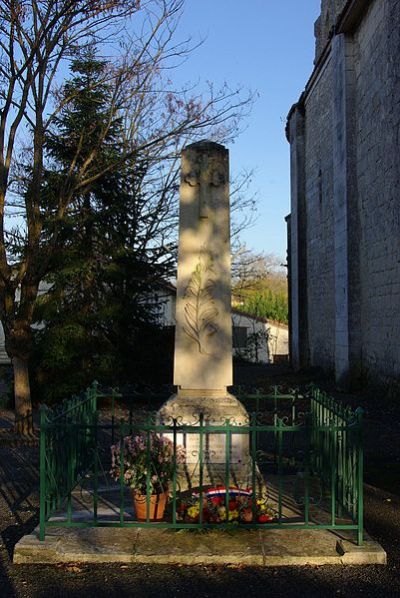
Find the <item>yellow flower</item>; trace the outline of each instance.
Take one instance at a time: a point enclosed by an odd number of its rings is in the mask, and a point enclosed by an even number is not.
[[[194,519],[199,515],[199,509],[197,505],[190,506],[187,512],[189,516],[190,517]]]
[[[237,519],[239,516],[239,512],[236,510],[231,510],[233,511],[229,511],[229,521],[231,521]]]
[[[218,508],[218,514],[220,518],[220,519],[224,521],[226,518],[226,508],[222,506]]]

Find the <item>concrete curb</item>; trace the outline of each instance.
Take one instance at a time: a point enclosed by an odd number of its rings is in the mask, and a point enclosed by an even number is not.
[[[37,528],[33,533],[22,538],[15,547],[13,561],[17,564],[55,563],[64,562],[99,563],[103,562],[202,565],[216,564],[229,565],[264,566],[344,565],[386,564],[386,553],[380,545],[367,536],[363,546],[359,547],[349,540],[325,530],[247,530],[194,532],[187,530],[175,530],[140,528],[98,528],[85,529],[69,528],[54,528],[47,534],[44,542],[39,541]]]

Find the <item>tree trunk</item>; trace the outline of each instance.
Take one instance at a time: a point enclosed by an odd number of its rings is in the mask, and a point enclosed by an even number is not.
[[[22,435],[28,435],[33,433],[32,406],[31,402],[29,378],[28,365],[28,360],[18,357],[13,357],[14,383],[15,411],[15,432]]]

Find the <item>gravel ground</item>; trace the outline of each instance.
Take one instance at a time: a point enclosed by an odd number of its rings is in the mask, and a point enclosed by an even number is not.
[[[66,565],[12,565],[12,553],[15,543],[25,534],[31,532],[38,522],[38,492],[37,473],[38,451],[36,446],[13,447],[3,443],[0,447],[0,598],[95,597],[171,597],[188,596],[192,598],[230,595],[230,598],[249,596],[322,597],[335,596],[400,597],[400,511],[398,426],[400,422],[400,410],[397,405],[389,406],[370,397],[342,395],[343,400],[353,403],[361,403],[366,410],[366,478],[368,482],[365,486],[365,526],[369,533],[382,544],[388,554],[388,566],[305,567],[266,568],[203,566],[199,567],[142,565],[81,565],[77,563]],[[280,372],[279,382],[288,381],[289,377]],[[262,377],[262,372],[252,370],[254,377]]]

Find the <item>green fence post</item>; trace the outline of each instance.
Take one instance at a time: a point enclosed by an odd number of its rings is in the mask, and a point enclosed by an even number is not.
[[[230,471],[230,461],[231,441],[230,434],[231,436],[230,424],[230,420],[226,418],[225,448],[225,457],[226,461],[225,472],[225,497],[226,519],[226,523],[230,522],[229,521],[229,503],[230,497],[229,493]]]
[[[92,413],[94,413],[98,408],[98,388],[99,384],[98,381],[94,380],[92,384],[92,395],[91,393],[92,399]]]
[[[296,425],[296,396],[291,399],[291,425]]]
[[[94,428],[94,470],[93,506],[94,523],[97,524],[98,502],[98,457],[98,412],[96,411],[94,415],[94,422],[93,420]]]
[[[257,498],[256,487],[256,466],[257,444],[256,428],[257,418],[257,413],[253,412],[251,415],[251,447],[252,469],[252,521],[254,522],[256,517],[256,513],[257,507],[256,502]]]
[[[116,392],[114,388],[112,389],[111,400],[111,440],[112,444],[114,444],[115,438],[115,429],[114,431],[115,423],[115,398]]]
[[[308,526],[309,524],[310,500],[310,438],[310,434],[311,430],[310,421],[309,415],[307,414],[305,419],[306,441],[307,445],[306,446],[305,469],[305,485],[304,508],[304,515],[305,525]]]
[[[75,453],[75,438],[73,438],[73,433],[74,429],[72,425],[66,422],[66,431],[68,440],[67,444],[68,448],[67,455],[68,463],[67,461],[68,483],[67,510],[67,518],[68,522],[72,522],[72,488],[74,479]]]
[[[277,429],[278,425],[278,415],[276,411],[275,410],[273,417],[273,421],[274,433],[273,431],[274,437],[274,464],[278,463],[277,462],[278,444],[278,433]]]
[[[124,523],[124,463],[125,444],[124,431],[124,422],[121,417],[120,424],[120,474],[119,478],[120,486],[120,525],[122,526]]]
[[[333,439],[336,433],[334,429],[330,431],[329,436],[332,436],[332,440],[330,442],[330,450],[329,457],[330,455],[331,479],[331,524],[335,526],[336,520],[336,512],[337,490],[337,481],[338,471],[337,454],[336,447],[335,443]]]
[[[279,393],[278,392],[278,388],[276,385],[273,387],[274,403],[274,412],[278,414],[278,398],[277,398]]]
[[[357,542],[360,547],[363,543],[363,470],[363,408],[359,408],[355,411],[357,418],[357,433],[358,455],[357,453],[358,461],[357,474],[358,490],[358,519]]]
[[[173,523],[175,526],[176,522],[177,498],[176,494],[177,484],[177,425],[177,421],[175,417],[173,420],[173,457],[174,461],[173,466]]]
[[[337,457],[336,461],[337,463],[337,474],[336,472],[338,486],[337,490],[338,508],[338,518],[343,517],[345,509],[345,486],[346,482],[345,473],[345,461],[343,457],[343,436],[345,433],[346,422],[336,414],[335,419],[335,425],[338,428],[342,428],[336,431],[336,443],[335,449]]]
[[[283,425],[282,419],[278,418],[278,519],[280,524],[282,521],[282,513],[283,491],[283,481],[282,476],[283,478],[282,467],[282,449],[283,433],[282,429]]]
[[[40,410],[40,510],[39,533],[39,540],[44,542],[45,536],[46,508],[46,435],[46,413],[47,409],[45,405],[41,405]]]
[[[146,436],[147,439],[146,444],[146,522],[149,523],[150,521],[150,506],[151,486],[150,488],[151,482],[151,430],[150,432],[151,417],[149,413],[147,417]]]
[[[203,523],[203,455],[204,429],[203,431],[204,423],[204,414],[200,412],[200,419],[199,424],[200,428],[199,439],[199,484],[200,488],[199,499],[199,522],[201,526]]]

